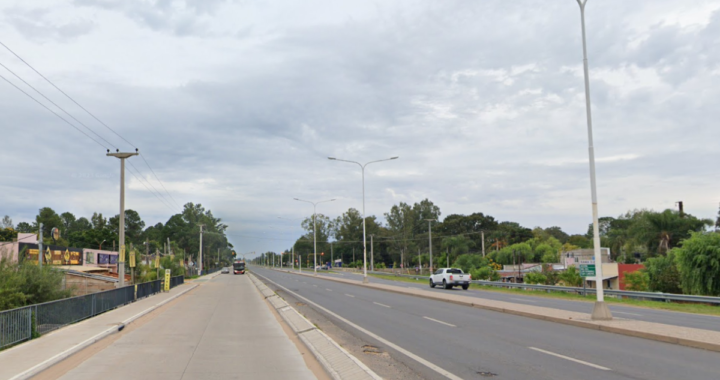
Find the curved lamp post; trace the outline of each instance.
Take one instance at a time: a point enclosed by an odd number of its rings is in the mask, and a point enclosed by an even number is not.
[[[364,179],[364,171],[366,166],[372,163],[393,160],[400,158],[396,156],[386,159],[371,161],[364,164],[354,161],[340,159],[332,157],[328,157],[329,160],[341,161],[346,162],[357,164],[361,168],[362,174],[362,184],[363,206],[363,260],[363,283],[368,283],[367,272],[367,260],[366,237],[365,198]]]
[[[335,199],[314,202],[295,198],[293,200],[309,203],[313,205],[313,223],[314,245],[314,275],[317,276],[317,255],[316,234],[316,208],[317,204],[335,201]]]

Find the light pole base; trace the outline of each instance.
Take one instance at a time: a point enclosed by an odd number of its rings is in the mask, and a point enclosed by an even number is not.
[[[363,278],[363,283],[366,284],[370,283],[369,282],[368,278],[366,277]]]
[[[594,305],[593,311],[591,315],[591,320],[612,320],[613,318],[611,313],[606,303],[604,302],[596,302]]]

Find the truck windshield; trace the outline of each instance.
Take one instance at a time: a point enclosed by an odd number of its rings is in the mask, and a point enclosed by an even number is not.
[[[245,263],[234,263],[233,266],[234,270],[244,270],[245,268]]]

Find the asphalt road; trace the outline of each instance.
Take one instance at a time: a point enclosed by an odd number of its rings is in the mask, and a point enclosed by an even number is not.
[[[446,292],[451,291],[460,292],[464,295],[479,298],[544,307],[591,314],[593,305],[591,302],[546,298],[471,289],[465,291],[458,287],[448,291],[439,287],[431,289],[426,281],[418,281],[414,283],[388,280],[374,277],[370,277],[370,282],[400,286],[405,286],[420,289],[431,292]],[[609,305],[614,317],[702,329],[720,331],[720,317],[636,307],[629,306]],[[346,272],[318,271],[318,273],[327,276],[336,276],[341,278],[361,280],[361,274]]]
[[[268,284],[273,289],[279,289],[279,294],[288,291],[307,302],[351,332],[361,335],[394,355],[427,378],[443,378],[432,365],[463,379],[481,379],[490,377],[502,379],[709,379],[717,380],[720,372],[720,354],[712,352],[543,321],[410,296],[387,292],[315,278],[253,267],[252,272],[273,281],[287,290]],[[413,354],[420,359],[410,359]]]

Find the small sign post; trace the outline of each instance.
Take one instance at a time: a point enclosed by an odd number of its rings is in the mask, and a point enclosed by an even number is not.
[[[165,274],[164,289],[166,292],[170,291],[170,286],[171,270],[169,269],[165,269]]]

